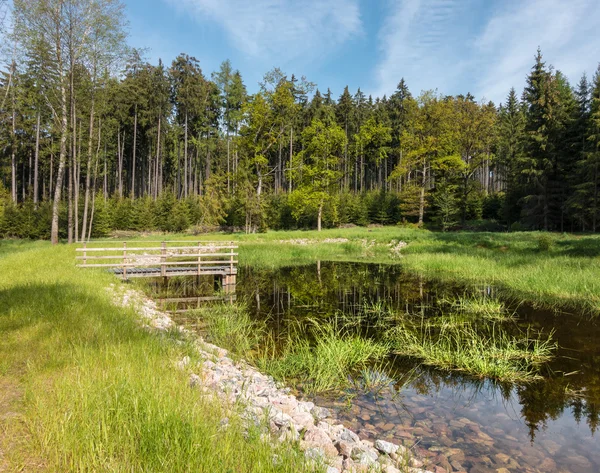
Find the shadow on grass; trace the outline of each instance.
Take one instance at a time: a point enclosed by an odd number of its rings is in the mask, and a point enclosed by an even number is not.
[[[101,297],[73,284],[56,283],[54,284],[36,284],[20,285],[0,291],[0,326],[0,331],[6,334],[39,326],[47,327],[40,332],[48,336],[54,334],[59,336],[71,345],[93,345],[109,342],[117,343],[145,336],[144,332],[138,330],[133,317],[126,316],[123,309],[117,309],[107,298]]]
[[[472,255],[474,250],[485,250],[481,253],[486,254],[485,249],[497,255],[508,254],[524,256],[537,256],[554,257],[558,256],[581,257],[600,257],[600,238],[593,235],[587,235],[579,237],[565,238],[555,234],[551,234],[552,242],[550,251],[540,251],[538,244],[538,239],[547,233],[539,233],[531,232],[524,234],[518,233],[484,233],[462,232],[453,233],[431,232],[429,239],[430,243],[423,242],[422,251],[427,252],[463,255]]]

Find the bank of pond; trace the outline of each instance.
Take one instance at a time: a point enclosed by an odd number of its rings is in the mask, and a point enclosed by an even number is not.
[[[162,280],[142,283],[146,291],[158,301],[169,300],[164,306],[182,324],[197,330],[213,342],[246,359],[295,390],[298,395],[335,410],[338,418],[367,438],[384,438],[410,446],[430,463],[452,472],[581,472],[600,471],[600,454],[595,436],[600,416],[600,325],[597,319],[563,310],[537,307],[507,298],[501,289],[485,285],[468,287],[425,280],[395,265],[325,262],[270,270],[240,266],[235,303],[192,302],[191,298],[215,295],[212,279],[170,278],[165,286]]]

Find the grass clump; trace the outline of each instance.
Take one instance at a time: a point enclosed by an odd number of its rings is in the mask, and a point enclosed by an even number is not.
[[[500,321],[512,318],[515,316],[508,312],[503,302],[499,300],[479,295],[471,296],[465,295],[459,297],[450,304],[453,309],[462,314],[475,316],[483,318],[483,319]]]
[[[540,365],[550,359],[556,346],[550,334],[546,339],[531,338],[526,334],[519,338],[510,336],[505,332],[494,327],[480,331],[472,324],[447,324],[435,329],[426,323],[418,327],[411,327],[407,325],[400,325],[390,330],[389,334],[396,354],[418,358],[425,364],[443,369],[461,371],[477,377],[486,377],[502,381],[518,382],[534,380],[539,377],[538,370]]]
[[[312,331],[312,342],[305,338],[294,336],[289,338],[281,352],[275,356],[264,356],[256,360],[259,368],[279,379],[289,383],[300,384],[305,392],[311,393],[342,390],[352,385],[352,375],[358,374],[369,366],[379,363],[388,355],[390,349],[389,345],[363,338],[356,334],[347,332],[331,325],[315,326]]]
[[[264,344],[267,337],[267,330],[265,322],[252,319],[249,314],[246,307],[242,304],[216,304],[192,311],[190,316],[201,318],[206,324],[205,330],[208,340],[218,346],[227,349],[235,355],[250,359],[257,357],[259,348]]]
[[[540,252],[548,252],[552,247],[554,243],[553,239],[550,235],[546,233],[543,233],[537,237],[537,247]]]

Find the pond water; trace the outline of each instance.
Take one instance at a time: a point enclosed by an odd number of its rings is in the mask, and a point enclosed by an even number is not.
[[[550,334],[558,344],[554,357],[540,368],[543,379],[529,383],[515,384],[499,383],[424,366],[416,360],[399,357],[392,358],[382,374],[387,381],[386,388],[373,392],[355,391],[351,395],[319,396],[310,399],[335,410],[339,419],[367,438],[386,438],[411,446],[432,465],[436,465],[448,471],[475,473],[560,472],[585,473],[600,472],[600,448],[595,434],[600,418],[600,323],[578,315],[539,309],[504,301],[517,316],[506,323],[493,322],[497,328],[513,335],[524,332]],[[382,327],[376,319],[383,309],[388,313],[418,314],[430,318],[439,316],[443,306],[466,292],[462,287],[425,281],[403,271],[401,266],[330,262],[322,262],[317,264],[269,270],[240,267],[236,298],[245,302],[253,316],[267,321],[275,337],[285,333],[291,325],[308,318],[326,321],[344,314],[345,320],[354,317],[361,320],[363,336],[377,337]],[[188,297],[208,294],[212,288],[212,280],[200,284],[188,283],[178,287],[178,295]],[[503,298],[495,288],[483,286],[474,290],[478,297]]]

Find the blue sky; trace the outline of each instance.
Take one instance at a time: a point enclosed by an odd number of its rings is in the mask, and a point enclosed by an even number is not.
[[[130,43],[137,47],[148,47],[148,60],[157,61],[159,57],[168,63],[181,51],[198,58],[206,75],[210,75],[224,59],[230,59],[235,69],[239,69],[250,92],[254,92],[264,73],[276,66],[289,74],[304,75],[324,92],[329,86],[336,98],[347,84],[353,93],[359,86],[367,94],[378,96],[392,93],[401,77],[405,78],[413,95],[431,88],[445,94],[473,93],[478,99],[503,101],[512,85],[521,90],[539,44],[547,62],[560,69],[575,85],[584,71],[591,79],[600,59],[600,0],[218,0],[124,0],[130,25]]]

